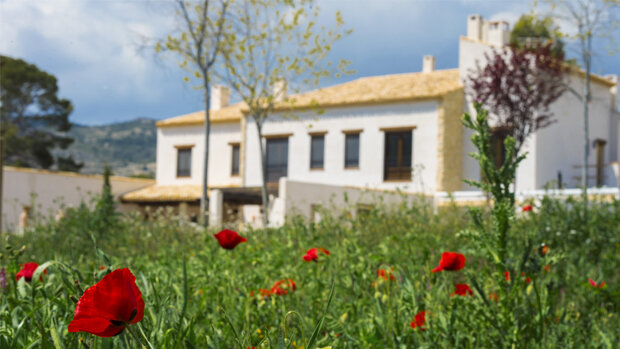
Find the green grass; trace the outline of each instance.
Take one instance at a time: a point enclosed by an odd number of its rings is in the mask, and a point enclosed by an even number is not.
[[[81,348],[137,347],[135,340],[127,333],[105,340],[85,333],[67,333],[67,325],[72,319],[79,292],[73,280],[86,289],[111,269],[130,267],[146,303],[145,316],[139,325],[155,348],[244,348],[252,346],[270,348],[306,347],[314,338],[316,347],[351,348],[425,348],[448,347],[478,348],[501,347],[577,347],[612,348],[618,341],[618,279],[620,224],[620,202],[592,203],[587,226],[580,221],[580,204],[545,199],[534,213],[516,215],[509,236],[508,258],[533,280],[529,285],[515,276],[509,285],[470,239],[459,231],[471,228],[470,214],[453,206],[436,213],[423,204],[375,208],[362,216],[351,217],[345,208],[322,214],[323,220],[315,224],[293,219],[280,229],[240,231],[249,240],[231,251],[221,249],[212,235],[165,213],[146,222],[133,215],[104,219],[84,206],[68,212],[61,223],[37,226],[22,236],[11,236],[2,243],[0,266],[6,267],[10,283],[0,296],[0,348]],[[20,263],[32,261],[40,264],[52,260],[43,282],[14,282]],[[458,272],[431,273],[443,251],[457,251],[467,256],[466,268]],[[290,277],[298,284],[295,293],[263,299],[249,296],[251,291],[271,287],[276,280]],[[301,258],[312,246],[330,249],[331,255],[317,263],[307,263]],[[475,297],[450,297],[456,283],[468,283],[474,289]],[[420,310],[427,310],[426,331],[413,330],[409,324]],[[378,281],[376,271],[381,268],[394,268],[395,282]],[[607,288],[597,290],[588,284],[588,278],[607,282]],[[537,250],[542,241],[551,248],[543,257]],[[494,291],[503,297],[496,303],[487,297]],[[332,282],[334,286],[333,297],[327,308]],[[110,269],[98,270],[103,265]]]

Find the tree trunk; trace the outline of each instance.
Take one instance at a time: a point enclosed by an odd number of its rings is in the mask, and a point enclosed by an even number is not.
[[[591,42],[592,40],[591,35],[587,34],[586,39],[587,50],[584,54],[585,77],[584,109],[584,158],[582,177],[584,209],[584,222],[587,222],[588,200],[588,169],[589,147],[589,104],[591,97],[590,79],[591,61]]]
[[[256,125],[257,130],[259,147],[261,159],[261,164],[262,184],[261,189],[263,212],[262,219],[264,228],[266,228],[269,222],[269,198],[267,190],[266,165],[266,153],[263,145],[262,136],[262,126],[260,122],[258,122],[259,118],[255,116],[254,118]]]
[[[204,94],[205,108],[205,140],[204,163],[203,169],[202,190],[202,194],[200,202],[200,215],[199,217],[200,221],[205,228],[209,226],[207,211],[209,208],[209,199],[207,194],[208,190],[208,174],[210,127],[210,82],[206,71],[203,71],[204,83],[205,90]]]

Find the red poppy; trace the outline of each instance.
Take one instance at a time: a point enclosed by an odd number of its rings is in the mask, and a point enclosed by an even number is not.
[[[213,236],[218,240],[221,247],[225,249],[231,250],[235,248],[239,244],[248,240],[241,236],[236,232],[231,230],[223,230]]]
[[[533,210],[533,206],[528,204],[529,205],[525,205],[522,207],[522,211],[525,212],[531,211]]]
[[[271,291],[270,290],[261,288],[258,292],[260,293],[261,297],[266,298],[267,298],[271,295]],[[255,291],[250,291],[250,297],[254,297],[255,293]]]
[[[303,257],[304,260],[308,262],[315,261],[315,263],[318,259],[318,251],[319,251],[326,255],[330,255],[329,251],[323,248],[310,248]]]
[[[469,285],[465,284],[456,284],[456,289],[454,293],[450,296],[456,295],[463,296],[470,295],[468,296],[473,296],[473,292]]]
[[[545,272],[549,272],[551,267],[550,265],[548,265],[544,266],[544,268]]]
[[[433,273],[443,271],[441,270],[456,271],[463,269],[465,265],[466,259],[464,255],[459,253],[453,252],[443,252],[439,264],[436,268],[432,270]]]
[[[283,279],[275,282],[271,289],[271,294],[280,295],[285,295],[296,290],[296,286],[295,282],[291,279],[290,278],[288,279]]]
[[[526,283],[530,283],[531,279],[530,278],[526,276]],[[525,276],[525,273],[523,272],[522,271],[521,276]]]
[[[68,332],[87,332],[102,337],[109,337],[117,335],[123,331],[126,326],[139,322],[143,319],[145,303],[142,298],[141,293],[135,283],[135,277],[128,268],[114,270],[105,276],[97,283],[86,290],[77,303],[74,316],[68,327]]]
[[[597,285],[597,284],[593,279],[589,278],[589,282],[592,286],[600,289],[606,286],[606,282],[604,281]]]
[[[506,281],[509,282],[510,282],[510,273],[509,271],[505,271],[504,273]]]
[[[493,292],[489,294],[489,299],[493,300],[493,301],[497,302],[499,301],[499,297],[497,293],[495,292]]]
[[[424,311],[420,311],[422,312],[417,313],[414,318],[414,321],[411,322],[410,325],[413,329],[419,328],[421,331],[425,331],[426,329],[421,327],[425,325],[425,318],[426,312]]]
[[[35,271],[38,267],[39,266],[37,263],[33,262],[29,262],[22,265],[22,269],[16,274],[16,280],[20,280],[23,276],[27,282],[31,282],[33,275]],[[43,274],[47,274],[47,270],[44,270]],[[40,277],[41,282],[42,281],[42,277]]]
[[[540,253],[542,257],[543,256],[547,254],[549,250],[549,247],[545,244],[544,244],[540,247],[539,252]]]
[[[386,281],[388,280],[388,276],[390,280],[396,281],[396,279],[393,273],[393,268],[390,269],[392,270],[378,269],[377,272],[377,277],[381,278]]]

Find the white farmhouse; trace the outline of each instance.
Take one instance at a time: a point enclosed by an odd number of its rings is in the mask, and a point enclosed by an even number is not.
[[[473,109],[464,92],[463,81],[478,60],[484,59],[484,53],[509,42],[508,23],[484,21],[480,15],[468,16],[468,35],[460,39],[458,69],[435,70],[435,57],[424,56],[422,72],[369,77],[292,96],[296,100],[292,111],[289,103],[276,110],[263,127],[264,139],[258,139],[255,124],[241,103],[229,105],[229,89],[223,86],[213,87],[212,98],[210,156],[208,177],[211,195],[210,209],[212,222],[219,223],[239,214],[246,222],[255,219],[258,214],[254,205],[259,204],[261,183],[259,142],[263,142],[267,153],[266,174],[273,200],[273,215],[280,215],[279,223],[294,206],[311,207],[316,204],[324,204],[330,193],[355,188],[378,190],[395,190],[432,196],[440,192],[456,192],[470,189],[462,180],[480,178],[478,164],[467,155],[474,149],[470,141],[471,133],[461,125],[461,115]],[[158,121],[157,164],[156,185],[124,195],[122,200],[147,206],[175,206],[197,217],[204,166],[204,111]],[[581,102],[567,92],[551,107],[558,122],[530,137],[523,150],[530,153],[517,172],[517,191],[539,189],[559,178],[566,187],[578,187],[583,150]],[[620,115],[616,109],[618,78],[592,75],[593,98],[591,104],[590,137],[593,141],[592,186],[619,186],[609,164],[618,161],[619,152]],[[569,77],[572,88],[583,90],[583,75],[577,72]],[[295,196],[297,203],[286,200]],[[313,213],[301,210],[307,217]]]

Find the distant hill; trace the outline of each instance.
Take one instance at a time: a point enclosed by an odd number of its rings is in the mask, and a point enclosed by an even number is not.
[[[73,143],[66,151],[58,151],[62,154],[72,154],[76,161],[85,163],[80,173],[102,173],[105,162],[109,165],[115,175],[126,176],[154,176],[156,155],[156,131],[155,120],[144,118],[138,118],[134,120],[98,126],[74,125],[67,135],[75,139]]]

